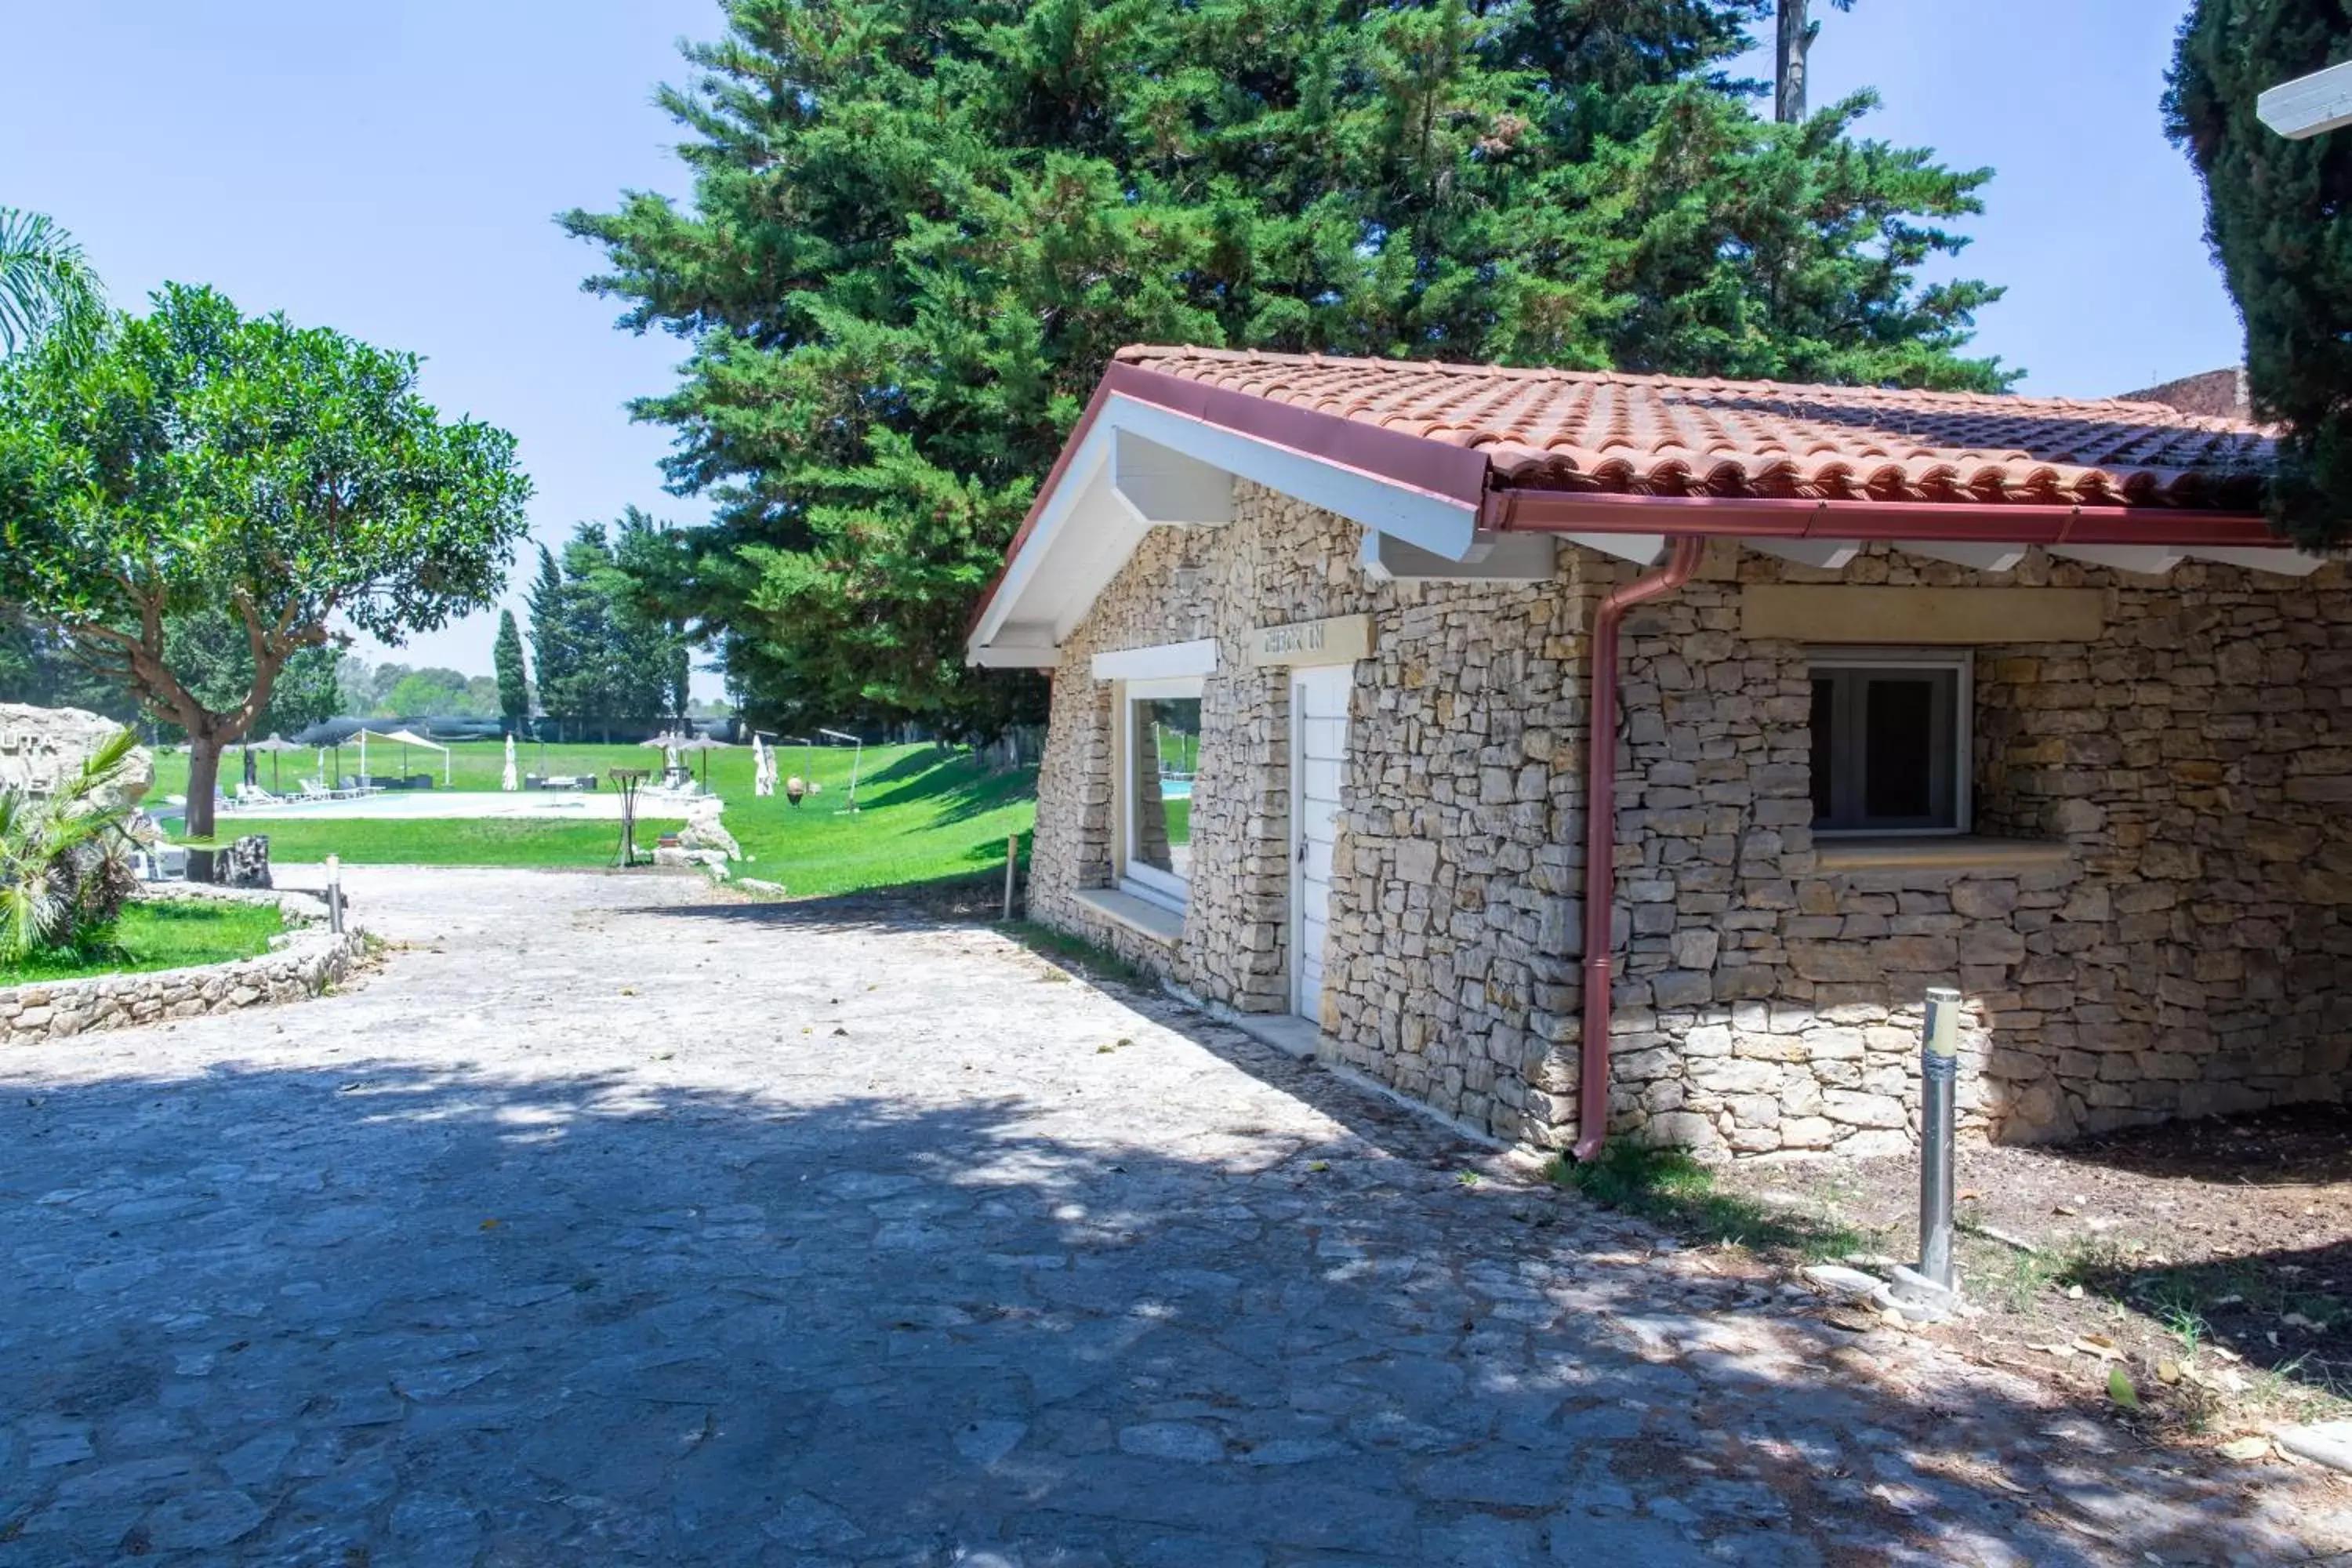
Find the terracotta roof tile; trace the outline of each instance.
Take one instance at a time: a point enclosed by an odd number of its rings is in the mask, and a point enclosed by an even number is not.
[[[1513,488],[1646,494],[2151,505],[2252,510],[2273,458],[2270,430],[2235,418],[2184,413],[2155,403],[1791,384],[1141,346],[1121,350],[1118,359],[1139,367],[1486,453],[1496,484]]]

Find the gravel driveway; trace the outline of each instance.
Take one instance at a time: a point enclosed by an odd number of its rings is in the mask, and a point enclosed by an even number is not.
[[[1155,999],[1099,993],[988,931],[894,920],[886,906],[751,906],[679,878],[377,868],[350,873],[363,919],[404,946],[358,986],[315,1003],[11,1050],[0,1062],[0,1565],[147,1561],[364,1568],[481,1563],[1370,1564],[2291,1562],[2343,1541],[2347,1500],[2313,1470],[2209,1467],[1903,1336],[1849,1337],[1497,1163],[1394,1109]]]

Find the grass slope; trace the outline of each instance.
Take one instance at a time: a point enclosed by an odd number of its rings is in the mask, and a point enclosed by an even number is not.
[[[781,774],[814,779],[822,788],[795,808],[783,795],[755,797],[748,747],[708,754],[709,783],[728,803],[725,823],[750,858],[737,871],[785,884],[793,895],[822,895],[954,878],[1000,868],[1008,834],[1027,834],[1034,823],[1034,770],[994,773],[968,757],[929,745],[866,748],[859,772],[856,813],[846,811],[853,758],[850,750],[786,748],[779,754]],[[222,838],[251,831],[269,834],[274,859],[300,863],[334,852],[352,863],[591,868],[610,863],[617,844],[617,823],[551,819],[299,820],[246,815],[220,818]],[[573,773],[659,765],[659,752],[635,746],[519,747],[518,764],[527,773]],[[461,790],[498,790],[505,755],[500,743],[460,743],[451,761],[452,787]],[[155,796],[184,793],[185,756],[158,756]],[[677,824],[649,817],[639,829],[641,849]],[[370,767],[399,768],[398,750],[371,746]],[[438,756],[412,750],[406,772],[438,771]],[[285,780],[316,772],[312,759],[288,754]],[[357,770],[355,748],[344,748],[344,768]],[[272,782],[265,756],[257,769],[264,788]],[[232,755],[223,774],[234,783],[238,764]]]
[[[282,916],[275,906],[187,901],[133,902],[125,908],[115,931],[116,954],[92,957],[37,955],[19,964],[0,963],[0,986],[110,973],[144,972],[212,963],[255,956],[268,951],[269,940],[284,929]]]

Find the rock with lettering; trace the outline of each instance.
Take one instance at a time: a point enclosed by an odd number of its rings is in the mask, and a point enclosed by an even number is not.
[[[45,800],[75,773],[92,752],[122,727],[114,721],[87,710],[0,703],[0,790],[25,793]],[[134,749],[121,783],[110,794],[109,805],[135,805],[152,786],[154,775],[152,757],[144,748]]]

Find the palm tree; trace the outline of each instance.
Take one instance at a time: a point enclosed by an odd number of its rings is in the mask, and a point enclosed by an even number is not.
[[[137,736],[128,728],[116,731],[44,800],[24,789],[0,789],[0,963],[12,963],[45,948],[87,948],[104,942],[120,908],[138,885],[128,865],[129,851],[152,836],[138,826],[121,788],[131,770]]]
[[[46,215],[0,205],[0,357],[5,357],[52,333],[68,341],[87,342],[97,334],[105,318],[105,299],[100,281],[73,237]]]

